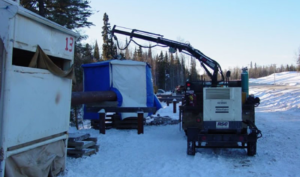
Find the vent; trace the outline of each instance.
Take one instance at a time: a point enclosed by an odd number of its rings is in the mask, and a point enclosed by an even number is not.
[[[230,89],[206,89],[206,99],[230,99]]]
[[[35,52],[24,50],[16,48],[13,48],[13,55],[12,64],[17,66],[28,67],[31,61],[33,56],[34,56]],[[66,71],[69,69],[70,65],[70,61],[65,59],[48,55],[48,56],[56,66],[57,66],[61,69],[65,71]]]

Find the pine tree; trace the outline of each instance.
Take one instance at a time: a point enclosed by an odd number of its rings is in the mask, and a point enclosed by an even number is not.
[[[166,81],[165,86],[166,84],[165,89],[167,90],[171,90],[170,75],[170,65],[169,56],[167,52],[165,52],[164,60],[165,66],[165,76],[166,74],[165,79],[166,80],[165,83]]]
[[[153,83],[156,87],[157,89],[158,83],[158,59],[159,61],[158,56],[157,54],[153,59],[152,71],[153,77]]]
[[[125,58],[127,59],[131,59],[129,50],[129,46],[126,45],[128,45],[128,42],[126,37],[126,42],[125,46],[127,46],[127,47],[125,50]]]
[[[186,69],[185,63],[185,59],[184,55],[181,55],[180,61],[181,65],[180,67],[182,68],[180,68],[181,72],[181,76],[183,80],[183,82],[186,82],[188,74],[186,73],[188,73]]]
[[[94,52],[94,57],[98,62],[100,59],[99,48],[97,42],[97,40],[96,40]]]
[[[281,64],[280,68],[280,72],[284,72],[285,70],[283,64]]]
[[[137,56],[136,60],[139,61],[143,61],[143,55],[142,48],[140,45],[138,49],[136,52],[136,58]]]
[[[296,71],[296,67],[292,64],[290,66],[290,71]]]
[[[145,62],[148,62],[151,66],[152,64],[152,58],[153,60],[152,55],[152,48],[150,43],[149,46],[147,56],[147,61]]]
[[[83,74],[81,66],[84,63],[83,58],[84,48],[81,43],[77,43],[75,49],[74,62],[74,66],[76,82],[77,85],[72,87],[73,91],[82,91],[82,84],[79,83],[82,83]]]
[[[116,51],[116,47],[113,45],[113,41],[111,35],[110,36],[111,27],[109,22],[109,18],[107,14],[105,12],[103,18],[104,26],[102,28],[103,31],[102,32],[103,41],[102,52],[102,56],[103,60],[109,60],[113,58],[113,56],[117,53],[113,53]]]
[[[166,71],[164,56],[162,50],[161,52],[157,59],[157,84],[158,88],[162,88],[165,89],[165,85],[166,75],[165,71]]]
[[[86,63],[91,63],[93,58],[92,57],[92,49],[91,45],[87,44],[86,44],[84,49],[84,53],[83,58]]]
[[[181,85],[183,84],[182,73],[183,75],[181,68],[181,63],[177,52],[176,51],[175,58],[176,64],[176,68],[175,72],[176,76],[174,77],[176,77],[176,81],[177,81],[176,85]]]
[[[258,74],[257,65],[255,62],[254,67],[254,78],[258,78]]]
[[[69,29],[75,29],[85,27],[89,27],[93,25],[93,23],[88,21],[87,18],[91,16],[92,14],[91,8],[88,1],[72,0],[20,0],[20,4],[24,7],[34,12],[39,14],[44,17]]]
[[[136,61],[137,59],[137,51],[136,46],[133,53],[133,60]]]
[[[83,84],[82,86],[83,78],[83,70],[81,66],[83,64],[90,63],[92,58],[91,53],[92,55],[92,49],[90,45],[88,44],[87,44],[84,46],[80,43],[79,42],[75,48],[74,64],[75,74],[76,84],[72,87],[73,91],[82,91],[83,89]]]
[[[52,4],[55,2],[49,1],[49,0],[45,2],[45,0],[20,0],[20,4],[25,8],[44,17],[46,16],[46,13],[50,10],[44,7],[46,6],[48,7],[49,5],[53,6]]]
[[[196,63],[195,58],[191,57],[191,64],[190,68],[191,78],[189,78],[193,81],[196,81],[198,77],[197,74],[198,76],[196,68]]]
[[[171,89],[174,89],[175,88],[176,80],[177,80],[175,74],[175,61],[173,53],[168,54],[170,55],[170,85]]]

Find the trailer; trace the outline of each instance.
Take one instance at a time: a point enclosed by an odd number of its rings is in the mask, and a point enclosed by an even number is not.
[[[120,27],[115,25],[111,32],[112,35],[119,34],[130,36],[130,40],[136,43],[135,38],[157,43],[155,46],[163,45],[164,47],[168,46],[171,53],[178,51],[191,56],[198,60],[208,76],[211,80],[206,81],[205,79],[195,80],[188,79],[184,88],[184,97],[180,109],[179,120],[182,121],[182,127],[187,136],[187,155],[195,155],[197,148],[217,148],[221,147],[228,148],[247,148],[247,154],[253,157],[256,153],[256,149],[257,139],[261,138],[262,134],[255,124],[255,107],[260,104],[260,99],[249,94],[249,81],[247,68],[243,68],[241,76],[242,80],[234,81],[230,80],[230,71],[227,71],[225,77],[219,63],[213,59],[205,55],[199,50],[195,48],[190,44],[179,42],[164,38],[162,35],[135,29],[129,30],[128,28]],[[117,40],[116,36],[113,37]]]
[[[0,128],[0,176],[12,176],[16,177],[23,176],[55,176],[64,171],[65,167],[68,133],[70,116],[71,96],[73,72],[74,48],[75,40],[79,35],[72,31],[21,7],[18,3],[11,0],[0,0],[0,14],[1,18],[0,33]]]

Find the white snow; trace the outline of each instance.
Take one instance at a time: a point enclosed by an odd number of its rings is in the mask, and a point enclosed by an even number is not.
[[[299,86],[300,80],[300,72],[292,71],[288,72],[274,73],[268,76],[256,79],[249,79],[249,83],[266,84],[283,85]]]
[[[282,73],[276,73],[277,84],[290,86],[272,87],[264,87],[250,86],[250,93],[261,98],[261,104],[256,109],[256,125],[263,132],[263,137],[258,140],[257,149],[257,154],[253,157],[248,157],[245,149],[197,149],[196,156],[190,156],[186,155],[186,138],[184,132],[180,129],[178,124],[174,125],[158,126],[144,126],[144,134],[138,135],[136,130],[121,130],[113,129],[107,130],[105,135],[99,134],[99,130],[87,129],[77,131],[81,133],[89,133],[93,136],[98,138],[98,144],[100,144],[100,149],[98,153],[89,157],[79,158],[76,159],[68,157],[66,166],[67,172],[63,177],[120,177],[141,177],[168,176],[173,177],[182,176],[199,177],[203,176],[232,177],[237,177],[241,176],[246,177],[269,176],[277,177],[286,176],[300,176],[300,120],[299,116],[300,112],[300,91],[299,87],[293,87],[300,85],[300,77],[298,73],[294,72],[286,72]],[[173,113],[173,104],[167,106],[164,104],[162,109],[157,113],[163,116],[167,115],[174,119],[178,119],[178,113]],[[273,75],[267,77],[256,79],[249,79],[253,86],[255,83],[266,84],[272,84]],[[70,132],[76,131],[72,126]]]

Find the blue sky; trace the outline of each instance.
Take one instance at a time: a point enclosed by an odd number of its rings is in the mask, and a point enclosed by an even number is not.
[[[218,62],[224,68],[249,66],[250,62],[260,65],[281,64],[292,64],[296,65],[296,54],[300,49],[300,0],[253,0],[249,1],[241,0],[217,0],[213,1],[207,0],[188,0],[184,1],[180,0],[153,0],[149,1],[129,0],[91,0],[91,6],[95,14],[88,19],[96,25],[84,30],[89,37],[86,42],[94,44],[96,39],[101,48],[102,42],[103,13],[107,12],[111,26],[115,25],[147,31],[164,35],[164,37],[169,39],[189,42],[192,46]],[[147,45],[150,44],[146,41],[141,43]],[[155,51],[160,51],[161,48],[155,48]]]

